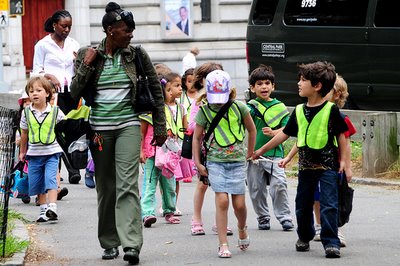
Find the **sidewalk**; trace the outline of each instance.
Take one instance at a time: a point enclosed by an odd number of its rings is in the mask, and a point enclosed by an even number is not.
[[[5,265],[124,265],[121,258],[110,261],[102,261],[100,257],[102,252],[97,239],[97,213],[96,190],[85,187],[83,179],[79,185],[71,185],[64,181],[61,186],[67,186],[70,192],[63,200],[58,202],[60,219],[57,223],[32,224],[34,241],[43,251],[48,252],[48,258],[37,263],[25,261],[23,254],[17,255]],[[207,236],[201,237],[190,237],[190,222],[192,210],[192,197],[195,183],[182,184],[178,205],[183,212],[180,225],[167,225],[162,217],[157,217],[158,221],[153,227],[144,229],[144,243],[141,261],[147,265],[160,265],[154,261],[155,253],[165,264],[171,254],[179,253],[185,258],[189,258],[192,253],[196,254],[194,260],[201,264],[202,256],[207,256],[217,248],[216,236],[211,233],[211,228],[214,223],[214,198],[211,189],[207,192],[203,209],[203,220]],[[286,239],[284,248],[288,250],[291,257],[297,254],[292,252],[292,245],[297,237],[295,231],[281,233],[279,224],[275,218],[271,219],[272,227],[268,232],[281,241]],[[24,205],[19,199],[12,199],[9,207],[24,214],[28,220],[34,221],[38,214],[38,207],[34,207],[34,197],[32,202]],[[248,218],[249,233],[252,238],[252,242],[260,242],[263,238],[257,227],[256,218],[247,192]],[[375,178],[359,178],[355,177],[350,184],[355,184],[379,186],[395,186],[400,188],[400,181],[394,180],[383,180]],[[230,206],[229,224],[234,230],[234,236],[229,238],[235,259],[246,263],[246,259],[241,257],[243,253],[236,251],[235,244],[237,234],[231,207]],[[294,198],[297,182],[296,178],[288,178],[290,206],[294,217]],[[18,226],[22,239],[30,240],[26,226]],[[206,259],[220,265],[225,265],[225,262],[211,257]],[[178,243],[184,243],[184,249],[178,252],[182,247]],[[176,261],[176,257],[170,260]]]

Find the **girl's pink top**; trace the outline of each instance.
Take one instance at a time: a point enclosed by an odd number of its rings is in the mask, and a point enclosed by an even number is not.
[[[153,141],[154,131],[153,126],[150,124],[148,124],[147,130],[145,136],[144,135],[143,150],[144,155],[146,158],[150,158],[155,156],[155,146],[152,146],[151,143],[152,139]]]

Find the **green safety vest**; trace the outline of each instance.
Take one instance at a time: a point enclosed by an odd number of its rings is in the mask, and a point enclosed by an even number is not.
[[[189,97],[187,96],[187,92],[183,92],[180,99],[180,103],[186,108],[187,112],[187,121],[190,121],[190,115],[191,111],[192,103],[190,103]],[[193,103],[195,103],[195,99],[194,101]]]
[[[27,123],[28,127],[28,139],[31,144],[35,144],[40,143],[46,145],[52,144],[56,140],[55,128],[58,112],[58,107],[52,106],[50,111],[41,123],[39,123],[30,108],[26,107],[24,110]]]
[[[174,119],[173,114],[170,108],[166,105],[165,106],[165,111],[167,126],[167,130],[171,130],[174,136],[178,136],[179,138],[183,140],[184,135],[183,128],[183,112],[182,108],[180,104],[177,104],[177,110],[175,118]]]
[[[296,118],[298,125],[297,147],[302,147],[306,146],[313,149],[323,149],[327,145],[329,137],[328,134],[328,124],[331,111],[332,107],[334,104],[328,101],[323,108],[315,115],[310,124],[307,120],[304,113],[304,104],[297,105],[295,110],[296,114]],[[334,138],[334,145],[337,146],[336,138]]]
[[[269,107],[267,107],[260,102],[256,100],[251,100],[247,103],[255,107],[260,113],[262,117],[261,117],[264,121],[268,127],[274,129],[280,126],[282,119],[286,117],[289,113],[285,105],[281,102],[274,104]]]
[[[245,131],[244,126],[242,120],[242,116],[239,108],[234,101],[226,114],[222,118],[214,130],[214,138],[217,144],[221,147],[227,147],[232,145],[236,143],[237,141],[242,142],[245,136]],[[218,113],[210,109],[209,104],[200,107],[208,122],[210,125],[216,114]]]

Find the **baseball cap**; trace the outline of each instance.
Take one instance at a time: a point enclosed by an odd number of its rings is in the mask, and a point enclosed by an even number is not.
[[[18,100],[18,104],[21,106],[23,104],[23,100],[26,99],[30,98],[29,97],[28,94],[24,91],[21,96]]]
[[[209,104],[224,104],[229,101],[230,87],[230,77],[228,73],[222,70],[214,70],[207,75],[206,78],[207,100]]]

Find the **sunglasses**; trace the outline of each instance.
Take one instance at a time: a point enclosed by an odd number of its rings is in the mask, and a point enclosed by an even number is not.
[[[134,21],[132,12],[124,10],[118,14],[115,18],[113,22],[117,22],[121,20],[123,20],[129,27],[134,28],[135,28],[135,23]]]

